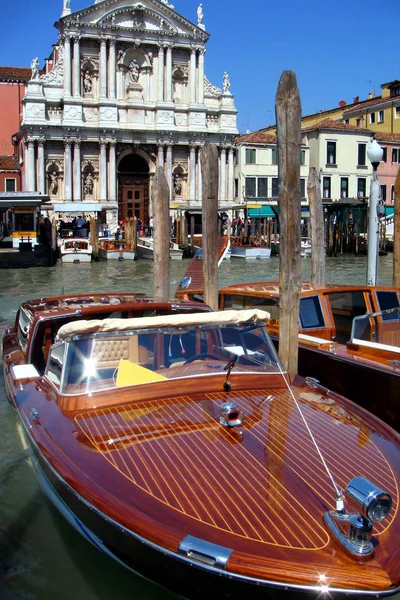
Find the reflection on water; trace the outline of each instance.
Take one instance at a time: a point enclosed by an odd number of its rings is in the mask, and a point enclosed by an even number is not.
[[[0,469],[0,600],[93,600],[158,599],[169,600],[174,596],[124,569],[99,552],[70,527],[48,502],[40,489],[18,434],[16,416],[6,400],[1,368],[0,381],[0,418],[1,428]],[[0,311],[0,334],[4,331],[5,325],[15,318],[15,313],[21,301],[31,298],[82,292],[143,292],[152,295],[152,263],[148,261],[106,262],[75,265],[58,265],[53,268],[12,269],[1,271]],[[279,259],[275,257],[261,261],[224,260],[219,273],[220,286],[243,282],[279,279]],[[326,281],[332,283],[366,283],[367,257],[352,257],[328,258]],[[392,255],[379,258],[379,283],[390,285],[392,281]],[[185,271],[188,261],[171,261],[171,296]],[[303,279],[310,279],[310,259],[302,259]]]

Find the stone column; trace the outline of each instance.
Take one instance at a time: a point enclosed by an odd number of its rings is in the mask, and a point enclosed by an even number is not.
[[[116,142],[111,140],[109,148],[109,200],[115,202],[117,197],[116,186]]]
[[[190,92],[190,104],[196,104],[196,48],[191,48],[190,65],[189,80]]]
[[[64,77],[64,96],[67,97],[71,96],[71,54],[70,37],[66,33],[64,41],[64,55],[63,59]]]
[[[107,98],[107,50],[106,39],[102,38],[100,44],[100,48],[99,71],[99,92],[100,98]]]
[[[190,162],[189,185],[189,201],[192,202],[196,200],[196,148],[193,143],[190,147]]]
[[[81,192],[82,188],[81,175],[81,157],[80,144],[81,144],[80,140],[76,140],[74,143],[73,171],[73,197],[75,201],[81,201],[82,197],[82,193]]]
[[[169,188],[169,197],[170,203],[172,200],[172,193],[173,189],[172,180],[172,145],[170,142],[167,146],[166,161],[166,176]]]
[[[228,201],[233,201],[234,199],[234,151],[233,147],[229,147],[228,160]]]
[[[161,44],[159,48],[158,59],[158,101],[161,102],[164,100],[164,48]]]
[[[26,191],[35,191],[35,142],[32,140],[28,140],[30,141],[25,142],[27,148],[26,159]]]
[[[41,138],[38,142],[38,152],[37,157],[38,169],[37,173],[38,179],[38,183],[37,187],[39,192],[42,194],[46,194],[45,183],[45,169],[44,148],[45,140]]]
[[[109,53],[110,51],[109,58],[109,96],[112,100],[116,98],[116,49],[115,47],[116,43],[114,39],[111,39],[110,42]]]
[[[72,200],[72,140],[64,140],[64,192],[65,200],[70,201]]]
[[[157,166],[163,168],[164,168],[164,147],[162,142],[160,142],[158,143],[158,147]]]
[[[200,147],[198,148],[197,169],[197,199],[200,203],[202,200],[202,175],[201,158],[201,154],[202,148]]]
[[[107,201],[107,156],[106,152],[107,148],[107,145],[105,141],[101,140],[100,143],[100,201]]]
[[[119,100],[123,100],[125,96],[124,93],[124,75],[123,70],[121,65],[117,65],[117,99]]]
[[[225,201],[226,199],[226,148],[222,146],[220,156],[220,189],[219,200],[221,201]]]
[[[77,34],[74,39],[74,44],[73,67],[73,94],[75,97],[79,97],[81,93],[80,90],[80,38]]]
[[[168,102],[172,102],[172,48],[170,44],[167,48],[166,65],[166,101]]]
[[[199,56],[198,79],[198,103],[203,105],[204,101],[204,60],[205,48],[200,48],[199,52]]]

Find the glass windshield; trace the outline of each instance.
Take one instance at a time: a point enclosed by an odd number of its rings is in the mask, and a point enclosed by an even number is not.
[[[68,341],[62,380],[62,392],[74,394],[109,388],[160,382],[169,379],[197,376],[208,376],[223,373],[229,363],[235,358],[233,372],[251,373],[280,372],[281,368],[276,353],[263,324],[246,324],[240,325],[222,325],[190,326],[183,328],[152,329],[87,335]]]
[[[355,339],[393,346],[400,347],[400,307],[390,309],[354,318],[352,326],[351,339]]]

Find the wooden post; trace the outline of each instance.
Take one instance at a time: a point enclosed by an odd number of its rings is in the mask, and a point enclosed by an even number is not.
[[[137,249],[137,217],[134,217],[133,221],[132,240],[132,249],[135,253]]]
[[[301,217],[300,168],[301,132],[301,103],[295,73],[291,71],[284,71],[281,76],[276,96],[276,118],[277,130],[279,201],[280,247],[280,279],[279,283],[280,297],[279,354],[284,368],[292,379],[298,371],[298,359],[299,311],[301,280],[301,233],[300,229]]]
[[[188,244],[187,221],[186,217],[182,214],[181,221],[182,219],[181,234],[181,239],[182,237],[181,243],[182,247],[187,248]]]
[[[325,247],[324,222],[323,207],[321,195],[319,178],[315,167],[311,167],[310,170],[307,184],[307,188],[310,212],[311,242],[311,284],[325,286],[325,256],[326,252]]]
[[[153,182],[152,191],[152,205],[154,209],[154,263],[153,270],[154,282],[153,286],[154,292],[154,301],[165,302],[169,300],[170,294],[170,233],[169,210],[169,187],[162,167],[157,167]]]
[[[218,310],[218,198],[218,150],[216,144],[207,144],[201,151],[202,180],[203,184],[202,195],[202,236],[203,258],[204,300],[213,310]]]
[[[192,250],[193,250],[194,244],[194,236],[195,224],[195,220],[194,216],[191,216],[190,223],[190,230],[191,236],[190,245]]]
[[[99,239],[98,220],[94,218],[90,218],[90,243],[92,247],[92,253],[93,259],[97,261],[99,258]]]
[[[395,182],[394,193],[394,210],[393,239],[393,286],[399,289],[400,285],[400,166],[399,166]]]

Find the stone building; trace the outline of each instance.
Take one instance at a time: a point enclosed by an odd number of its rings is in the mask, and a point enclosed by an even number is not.
[[[205,76],[205,46],[209,37],[205,29],[201,4],[198,9],[196,25],[179,14],[167,0],[104,0],[71,14],[70,1],[65,0],[62,16],[55,25],[59,33],[52,55],[46,62],[46,73],[40,76],[37,58],[32,61],[32,74],[23,103],[24,183],[26,190],[49,193],[55,212],[69,213],[101,211],[108,225],[113,230],[119,219],[135,216],[145,223],[151,215],[151,182],[157,166],[164,169],[169,184],[171,209],[201,213],[202,179],[200,153],[204,143],[218,144],[220,177],[219,201],[221,210],[228,210],[234,202],[234,140],[237,134],[235,106],[228,75],[224,74],[222,89],[212,85]]]

